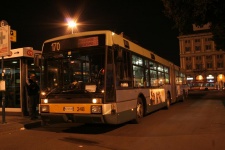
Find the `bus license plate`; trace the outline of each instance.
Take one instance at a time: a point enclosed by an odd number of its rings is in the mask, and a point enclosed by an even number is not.
[[[78,112],[84,112],[85,111],[85,107],[76,107],[78,109],[74,111]]]
[[[63,111],[74,111],[74,107],[63,107]]]
[[[80,107],[64,106],[66,107],[63,107],[63,111],[72,112],[85,112],[85,107],[80,106]]]

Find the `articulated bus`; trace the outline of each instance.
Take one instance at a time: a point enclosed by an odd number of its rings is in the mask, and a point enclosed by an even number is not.
[[[34,61],[38,63],[41,69],[40,82],[41,87],[40,96],[39,112],[44,124],[49,121],[88,123],[121,124],[130,121],[137,123],[146,115],[154,111],[164,108],[169,108],[170,104],[180,101],[184,101],[188,93],[186,83],[186,76],[180,68],[171,62],[140,46],[118,34],[107,30],[94,31],[82,32],[58,37],[47,40],[43,43],[41,56]]]

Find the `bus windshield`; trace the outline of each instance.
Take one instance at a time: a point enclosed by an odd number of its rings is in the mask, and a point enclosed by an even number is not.
[[[84,49],[74,49],[70,51],[61,51],[52,53],[48,53],[48,55],[42,55],[44,56],[42,68],[43,73],[42,78],[42,87],[48,94],[53,93],[70,93],[97,92],[101,92],[104,88],[104,71],[105,73],[104,66],[105,62],[104,60],[105,56],[105,52],[103,48],[101,49],[94,49],[90,50]]]

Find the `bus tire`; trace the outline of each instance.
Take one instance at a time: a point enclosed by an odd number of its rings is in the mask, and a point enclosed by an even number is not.
[[[182,97],[182,101],[183,103],[186,99],[186,93],[184,89],[183,92]]]
[[[182,102],[186,101],[185,100],[185,94],[183,94],[182,97]]]
[[[171,102],[171,97],[169,91],[167,94],[166,105],[166,109],[169,109]]]
[[[139,97],[138,97],[137,101],[136,112],[136,116],[134,120],[132,121],[136,124],[140,123],[141,119],[142,117],[143,119],[144,113],[144,107],[142,99]]]

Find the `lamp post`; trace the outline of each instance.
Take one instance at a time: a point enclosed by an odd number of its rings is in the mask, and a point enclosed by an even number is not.
[[[71,20],[69,21],[68,22],[68,27],[70,27],[72,32],[73,35],[73,30],[75,26],[76,28],[76,24],[77,25],[75,21]]]

